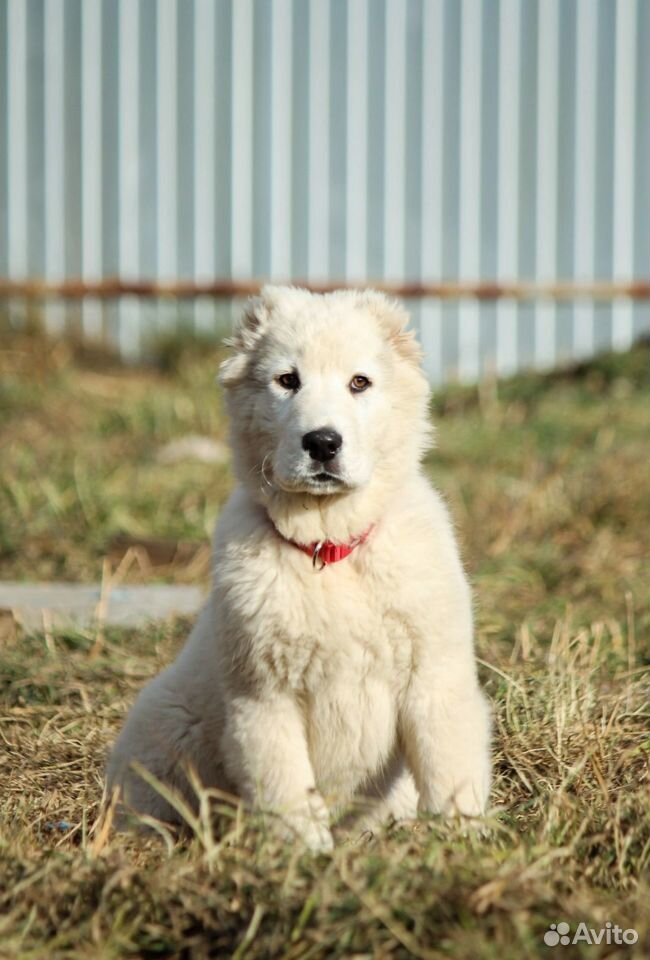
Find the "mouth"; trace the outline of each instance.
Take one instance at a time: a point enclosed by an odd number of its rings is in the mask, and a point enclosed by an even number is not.
[[[321,494],[325,494],[329,495],[341,492],[349,488],[345,480],[338,475],[325,470],[321,470],[306,477],[303,482],[303,489],[306,491],[316,495]]]
[[[343,483],[342,479],[338,476],[328,472],[323,471],[311,476],[309,479],[315,481],[319,484],[337,484],[339,485]]]
[[[352,486],[348,480],[335,473],[325,470],[321,470],[317,472],[289,477],[274,476],[275,485],[287,493],[308,493],[314,495],[331,495],[349,490]]]

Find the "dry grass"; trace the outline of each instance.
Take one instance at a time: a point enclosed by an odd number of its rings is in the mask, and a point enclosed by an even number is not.
[[[188,630],[187,624],[109,633],[98,649],[94,631],[0,639],[0,958],[191,957],[396,957],[516,958],[552,954],[541,938],[550,923],[583,921],[598,930],[607,921],[638,930],[639,944],[559,947],[569,957],[646,957],[650,951],[649,611],[648,607],[650,352],[642,346],[626,357],[609,358],[564,378],[522,378],[493,389],[448,391],[435,401],[439,446],[427,466],[452,503],[477,593],[478,652],[496,716],[494,807],[484,833],[466,835],[459,826],[430,821],[365,838],[342,836],[333,856],[310,857],[277,842],[256,819],[223,801],[196,826],[190,842],[107,835],[98,819],[104,754],[138,688],[172,656]],[[190,431],[223,436],[223,423],[212,379],[214,359],[183,358],[171,373],[92,369],[64,350],[12,339],[0,356],[0,574],[5,577],[96,579],[115,536],[160,537],[201,545],[230,485],[227,469],[194,465],[158,466],[154,453],[166,440]],[[192,567],[184,556],[157,573],[182,580]]]

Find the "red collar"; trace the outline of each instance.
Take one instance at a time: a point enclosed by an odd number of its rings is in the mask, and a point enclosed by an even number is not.
[[[374,527],[374,523],[364,533],[345,544],[339,544],[330,540],[316,541],[309,544],[304,544],[283,536],[279,531],[277,531],[280,537],[312,558],[314,568],[320,561],[320,570],[328,565],[342,560],[349,556],[359,545],[365,543]]]

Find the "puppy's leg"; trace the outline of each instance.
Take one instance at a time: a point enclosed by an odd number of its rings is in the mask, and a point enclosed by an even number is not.
[[[401,752],[396,752],[379,774],[372,778],[363,791],[366,807],[362,809],[357,826],[362,830],[374,831],[387,823],[412,820],[416,815],[418,803],[418,795],[412,775]]]
[[[484,812],[489,796],[491,773],[490,750],[490,717],[487,703],[478,686],[471,657],[464,657],[460,663],[448,664],[446,669],[420,669],[412,679],[404,701],[400,719],[402,744],[420,796],[418,808],[422,811],[452,815],[477,816]]]
[[[411,773],[401,757],[400,759],[399,769],[391,783],[379,808],[379,812],[384,822],[392,820],[397,822],[413,819],[416,815],[418,800],[417,790]]]
[[[328,823],[328,811],[324,801],[317,791],[304,731],[304,724],[297,705],[289,696],[275,693],[259,697],[237,696],[230,703],[222,747],[226,767],[242,795],[248,801],[280,815],[293,833],[298,834],[309,848],[315,851],[332,850],[333,842]]]

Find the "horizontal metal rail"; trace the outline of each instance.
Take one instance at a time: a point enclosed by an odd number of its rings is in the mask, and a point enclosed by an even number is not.
[[[542,283],[531,281],[498,282],[486,281],[459,281],[431,283],[417,282],[390,282],[379,280],[353,284],[348,281],[317,281],[291,280],[292,284],[320,294],[340,289],[371,288],[404,299],[433,299],[450,300],[473,299],[488,301],[507,299],[522,301],[544,300],[569,301],[584,299],[595,301],[610,301],[622,298],[633,300],[650,300],[650,280],[577,282],[565,281]],[[201,297],[223,299],[256,295],[267,280],[256,279],[235,281],[226,279],[203,282],[184,280],[164,281],[144,279],[123,279],[115,277],[91,282],[75,278],[61,281],[30,280],[17,281],[0,278],[0,299],[18,298],[33,301],[62,299],[67,300],[97,299],[112,300],[127,296],[155,299],[182,299],[193,300]]]

